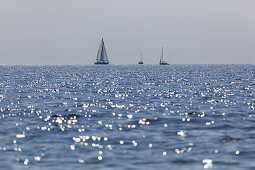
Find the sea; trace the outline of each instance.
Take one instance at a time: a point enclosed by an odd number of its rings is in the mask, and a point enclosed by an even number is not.
[[[255,169],[255,65],[170,65],[166,66],[152,65],[107,65],[103,66],[89,65],[67,65],[31,66],[1,65],[0,70],[0,170],[19,169],[61,170],[76,169],[135,169],[143,170],[154,169],[180,169],[184,170],[197,169],[239,169]]]

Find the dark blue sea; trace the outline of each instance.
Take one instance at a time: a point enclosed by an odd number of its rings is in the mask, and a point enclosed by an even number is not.
[[[255,169],[255,65],[171,65],[167,66],[139,65],[110,65],[106,66],[0,66],[0,169],[38,169],[42,170],[87,169],[186,169]]]

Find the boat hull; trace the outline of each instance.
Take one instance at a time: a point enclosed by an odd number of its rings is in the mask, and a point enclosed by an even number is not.
[[[167,63],[160,63],[160,65],[170,65]]]
[[[143,62],[141,61],[139,62],[137,63],[139,64],[143,64]]]
[[[108,65],[110,63],[108,62],[96,62],[93,64],[100,65]]]

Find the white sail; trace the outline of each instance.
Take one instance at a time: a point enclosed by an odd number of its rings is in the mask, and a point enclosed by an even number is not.
[[[108,62],[108,59],[106,51],[104,44],[103,38],[102,40],[97,54],[97,58],[96,61],[99,62]]]

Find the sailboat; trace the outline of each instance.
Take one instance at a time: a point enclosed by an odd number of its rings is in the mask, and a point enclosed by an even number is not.
[[[93,64],[101,64],[105,65],[110,63],[109,62],[106,51],[104,44],[104,42],[103,37],[100,45],[99,48],[97,55],[96,62]]]
[[[159,64],[162,65],[170,65],[168,63],[164,61],[163,56],[163,45],[162,47],[162,51],[160,60]]]
[[[144,64],[142,60],[143,60],[142,56],[142,52],[141,55],[141,60],[137,63],[140,64]]]

